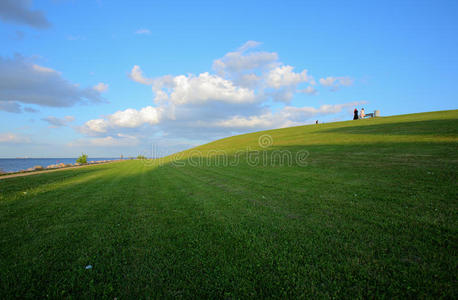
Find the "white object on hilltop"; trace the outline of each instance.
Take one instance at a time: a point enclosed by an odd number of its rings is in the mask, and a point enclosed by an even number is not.
[[[380,115],[380,110],[375,110],[374,112],[374,116],[377,117],[381,116]]]

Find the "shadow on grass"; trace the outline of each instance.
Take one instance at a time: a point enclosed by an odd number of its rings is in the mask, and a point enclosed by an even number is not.
[[[78,177],[92,174],[97,173],[104,170],[104,168],[90,166],[84,168],[64,170],[53,172],[23,176],[1,179],[0,182],[0,194],[6,197],[11,194],[22,191],[36,188],[41,186],[55,183]]]
[[[233,152],[226,152],[218,150],[195,151],[187,157],[183,155],[171,156],[164,158],[145,162],[145,166],[164,166],[171,164],[178,167],[186,165],[237,167],[238,160],[251,165],[259,167],[271,166],[271,161],[275,162],[275,166],[281,165],[285,166],[306,165],[320,159],[330,159],[343,165],[362,166],[367,168],[372,167],[366,163],[371,162],[372,166],[377,165],[410,162],[422,163],[426,165],[434,165],[455,166],[458,156],[455,152],[457,142],[425,142],[420,140],[413,142],[398,142],[348,143],[343,145],[335,144],[275,146],[275,145],[264,148],[253,149],[249,147]]]
[[[357,120],[354,122],[359,126],[350,126],[331,129],[326,129],[321,132],[329,133],[358,134],[370,134],[393,135],[426,135],[449,136],[458,136],[458,119],[450,120],[451,119],[405,122],[391,123],[377,124],[375,118],[374,123],[364,124]],[[438,132],[438,128],[440,128],[440,132]]]

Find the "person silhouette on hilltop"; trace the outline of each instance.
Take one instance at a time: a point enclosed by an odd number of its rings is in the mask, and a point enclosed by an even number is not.
[[[354,113],[354,115],[353,120],[357,120],[358,118],[358,112],[357,108],[355,108]]]

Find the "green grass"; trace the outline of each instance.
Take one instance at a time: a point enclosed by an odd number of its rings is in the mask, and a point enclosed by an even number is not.
[[[33,298],[183,298],[198,297],[213,298],[282,297],[299,298],[414,298],[457,298],[458,242],[457,194],[458,140],[458,110],[287,128],[249,134],[224,139],[154,162],[130,161],[9,179],[0,179],[0,298],[24,297]],[[301,165],[295,160],[281,165],[277,156],[272,164],[273,151],[306,152],[306,166]],[[274,144],[264,149],[259,146],[258,139],[263,133],[271,136]],[[231,163],[239,158],[238,166],[225,166],[218,160],[223,153],[212,150],[225,151]],[[247,151],[254,157],[258,149],[261,163],[250,165]]]

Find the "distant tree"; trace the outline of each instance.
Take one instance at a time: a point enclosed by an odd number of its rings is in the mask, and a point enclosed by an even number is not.
[[[75,161],[78,163],[82,164],[86,164],[87,162],[88,155],[87,154],[83,154]]]
[[[139,154],[137,157],[137,159],[139,159],[143,160],[147,159],[146,156],[142,155]]]

